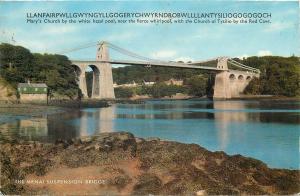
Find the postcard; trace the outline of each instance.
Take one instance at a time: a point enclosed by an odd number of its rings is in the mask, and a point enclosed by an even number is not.
[[[0,1],[0,194],[7,195],[287,195],[300,193],[299,158],[300,88],[299,33],[299,1],[237,1],[233,0],[191,1],[123,1]]]

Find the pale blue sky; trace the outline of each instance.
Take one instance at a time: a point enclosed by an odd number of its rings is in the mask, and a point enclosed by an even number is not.
[[[201,60],[219,56],[237,57],[259,55],[275,55],[288,56],[299,54],[299,45],[298,22],[299,6],[297,1],[266,1],[262,2],[256,1],[142,1],[110,1],[64,2],[60,1],[34,2],[2,2],[0,4],[0,18],[1,42],[11,42],[11,37],[14,33],[15,44],[29,48],[32,52],[51,53],[72,49],[90,42],[105,40],[139,54],[151,58],[167,60]],[[178,11],[185,12],[272,12],[272,24],[242,24],[238,25],[200,24],[146,25],[138,24],[120,24],[116,25],[98,24],[26,24],[26,12],[147,12],[154,12]],[[95,59],[96,47],[65,54],[72,59]],[[124,58],[112,52],[112,58]]]

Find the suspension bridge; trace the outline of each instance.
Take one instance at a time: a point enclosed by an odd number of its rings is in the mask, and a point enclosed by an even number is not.
[[[251,80],[255,77],[259,77],[260,71],[257,69],[240,63],[228,57],[219,57],[202,61],[186,62],[182,62],[166,61],[148,58],[117,46],[111,43],[103,41],[86,45],[62,52],[60,53],[63,54],[90,47],[94,47],[97,46],[96,58],[94,61],[82,60],[71,60],[75,68],[78,79],[79,87],[81,90],[84,97],[88,97],[85,70],[89,67],[92,69],[93,73],[92,93],[91,98],[102,99],[111,99],[115,98],[113,86],[112,68],[112,64],[132,65],[145,66],[149,67],[154,66],[184,68],[208,70],[215,73],[214,93],[212,97],[224,99],[228,98],[239,97]],[[126,56],[135,59],[133,60],[115,60],[110,58],[109,49],[116,51]],[[217,65],[210,65],[213,63]]]

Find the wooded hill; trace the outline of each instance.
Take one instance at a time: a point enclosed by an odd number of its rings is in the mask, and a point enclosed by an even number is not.
[[[32,53],[27,49],[21,46],[15,46],[8,44],[4,43],[0,45],[0,76],[8,82],[16,89],[17,83],[23,83],[29,80],[34,83],[35,82],[39,82],[46,83],[50,90],[51,95],[55,93],[72,98],[76,98],[79,90],[76,80],[76,76],[73,68],[70,61],[66,56],[54,54],[46,54]]]

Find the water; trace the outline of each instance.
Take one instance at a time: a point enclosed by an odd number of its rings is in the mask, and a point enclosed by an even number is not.
[[[139,137],[158,137],[167,140],[172,140],[187,143],[196,143],[212,151],[224,151],[229,154],[240,154],[262,160],[271,167],[278,168],[299,169],[299,143],[300,101],[270,101],[266,100],[240,101],[220,101],[198,100],[189,100],[187,101],[148,101],[144,104],[118,104],[108,108],[94,109],[85,109],[62,114],[46,115],[29,119],[25,118],[16,117],[16,119],[0,125],[0,138],[4,139],[19,138],[49,142],[52,142],[59,138],[63,139],[67,139],[75,137],[96,134],[101,132],[128,131]]]

